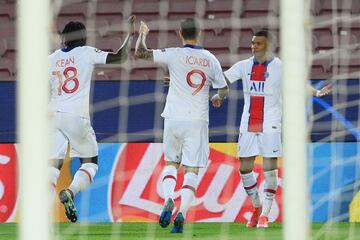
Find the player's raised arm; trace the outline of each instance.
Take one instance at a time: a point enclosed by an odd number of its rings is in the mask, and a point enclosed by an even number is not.
[[[109,53],[106,60],[106,63],[121,63],[125,62],[128,58],[130,54],[131,48],[132,37],[135,31],[135,21],[136,17],[133,15],[131,15],[128,19],[128,33],[122,45],[118,50],[116,53]]]
[[[153,61],[153,51],[148,49],[145,42],[147,34],[148,34],[149,30],[148,26],[142,21],[141,21],[139,29],[139,36],[136,43],[135,52],[135,56],[142,59],[146,60],[150,60]]]

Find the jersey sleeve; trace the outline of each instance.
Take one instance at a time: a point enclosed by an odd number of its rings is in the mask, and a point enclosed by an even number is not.
[[[168,63],[171,55],[171,50],[168,48],[164,48],[166,49],[154,49],[153,51],[153,55],[154,61],[155,63],[166,64]]]
[[[88,49],[89,61],[93,64],[106,64],[106,60],[108,55],[108,52],[105,52],[96,48],[92,47],[88,47]]]
[[[230,83],[232,83],[236,81],[241,79],[241,70],[243,66],[241,61],[233,65],[231,68],[224,72],[225,76],[226,76]]]
[[[226,80],[225,80],[220,63],[215,57],[213,61],[214,65],[214,80],[212,82],[212,87],[217,89],[218,88],[222,88],[226,86],[227,86]]]

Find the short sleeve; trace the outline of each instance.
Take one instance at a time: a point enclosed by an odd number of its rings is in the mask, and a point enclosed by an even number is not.
[[[213,61],[214,65],[214,81],[212,83],[212,87],[215,88],[222,88],[226,86],[227,86],[226,80],[225,80],[220,63],[215,57]]]
[[[231,68],[224,72],[225,76],[226,76],[230,83],[232,83],[236,81],[241,79],[242,75],[241,77],[242,62],[238,62],[231,67]]]
[[[106,64],[106,60],[107,58],[108,52],[105,52],[96,48],[90,47],[88,47],[88,49],[89,61],[93,64]]]
[[[153,50],[153,55],[154,61],[155,63],[166,64],[169,62],[170,57],[168,57],[172,54],[170,54],[171,50],[168,48],[164,48],[166,49],[157,49]]]

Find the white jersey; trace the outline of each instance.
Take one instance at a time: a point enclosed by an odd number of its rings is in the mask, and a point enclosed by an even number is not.
[[[261,64],[256,61],[254,57],[252,57],[245,60],[237,62],[228,70],[224,72],[225,75],[231,83],[241,79],[243,84],[244,100],[245,102],[240,127],[240,132],[281,132],[281,120],[282,116],[281,105],[281,61],[279,58],[275,57]]]
[[[89,46],[84,46],[80,47],[75,47],[69,51],[65,49],[60,49],[56,51],[49,56],[50,66],[51,101],[50,104],[52,111],[71,113],[82,117],[89,118],[89,98],[92,72],[95,64],[105,64],[108,53]]]
[[[227,85],[223,75],[220,63],[213,54],[199,46],[190,45],[186,45],[181,48],[169,48],[158,50],[153,50],[154,62],[166,64],[170,73],[170,84],[165,106],[164,110],[161,116],[166,119],[179,120],[203,120],[207,122],[209,121],[209,90],[211,85],[214,88],[222,88]]]

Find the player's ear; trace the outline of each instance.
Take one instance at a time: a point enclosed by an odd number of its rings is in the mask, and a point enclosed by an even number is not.
[[[181,39],[183,43],[184,41],[184,39],[182,35],[181,30],[179,30],[178,29],[177,34]]]
[[[200,30],[199,31],[197,34],[197,40],[199,43],[203,43],[203,32],[204,31]]]

